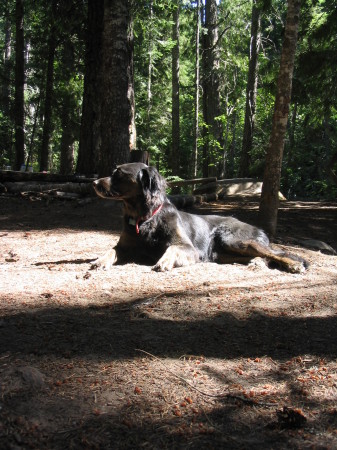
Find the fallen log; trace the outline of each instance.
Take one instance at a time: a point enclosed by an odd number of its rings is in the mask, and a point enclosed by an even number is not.
[[[191,185],[198,184],[203,184],[207,183],[216,182],[218,178],[214,177],[210,177],[208,178],[198,178],[186,180],[171,181],[167,182],[168,186],[176,187],[181,186]]]
[[[200,204],[204,202],[208,202],[215,201],[221,198],[222,197],[215,193],[210,193],[212,194],[198,195],[170,195],[168,196],[171,202],[178,208],[182,208],[195,205],[196,204]]]
[[[71,200],[76,200],[80,198],[81,196],[80,194],[72,192],[54,191],[52,194],[54,197]]]
[[[193,194],[202,194],[212,192],[216,192],[218,188],[222,187],[223,186],[238,185],[238,184],[242,186],[251,186],[252,183],[256,183],[257,181],[256,179],[250,178],[235,178],[233,179],[227,179],[217,180],[217,181],[206,184],[204,184],[193,191]]]
[[[50,183],[28,182],[6,182],[2,184],[7,188],[7,192],[13,193],[32,192],[54,192],[59,191],[63,192],[74,193],[82,195],[94,195],[94,190],[91,183],[74,183],[70,182],[66,183]]]
[[[0,171],[0,182],[21,182],[36,181],[54,183],[63,183],[67,182],[78,183],[92,182],[97,177],[87,177],[79,175],[65,175],[45,173],[22,172],[16,171]]]

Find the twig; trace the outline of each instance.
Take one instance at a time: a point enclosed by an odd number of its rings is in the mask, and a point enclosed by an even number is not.
[[[137,309],[141,307],[142,306],[146,306],[151,305],[154,301],[163,296],[167,294],[164,293],[161,293],[153,297],[150,297],[140,301],[140,302],[133,306],[133,309]],[[140,351],[142,351],[141,349]]]
[[[239,400],[244,403],[249,404],[255,406],[271,406],[275,407],[275,404],[263,403],[254,400],[228,393],[226,394],[211,394],[201,390],[190,383],[189,381],[173,372],[161,359],[154,355],[144,350],[140,349],[135,349],[135,350],[143,353],[153,358],[161,363],[165,368],[168,371],[177,378],[182,381],[190,387],[201,394],[208,397],[219,399],[229,398],[235,400]]]
[[[159,361],[165,368],[168,371],[177,378],[184,382],[186,384],[190,387],[203,395],[208,396],[214,398],[220,398],[224,397],[224,395],[220,395],[210,394],[203,391],[194,386],[188,381],[185,378],[178,375],[171,370],[161,359],[154,355],[144,350],[140,349],[135,349],[135,350],[143,353]]]

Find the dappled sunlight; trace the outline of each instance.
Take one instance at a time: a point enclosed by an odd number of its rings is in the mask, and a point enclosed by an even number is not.
[[[307,273],[295,275],[267,268],[261,260],[247,266],[205,263],[161,273],[153,272],[150,267],[133,264],[114,266],[109,271],[89,270],[92,261],[118,242],[119,232],[108,232],[107,222],[92,228],[90,224],[72,224],[70,208],[64,221],[54,216],[53,227],[32,226],[28,218],[1,232],[2,252],[0,256],[0,374],[2,382],[2,400],[0,414],[4,414],[13,433],[29,436],[51,429],[55,448],[66,438],[74,446],[91,448],[116,445],[114,435],[123,436],[123,445],[148,447],[162,441],[183,447],[208,447],[209,439],[220,449],[225,444],[232,447],[263,448],[270,443],[277,447],[297,445],[335,447],[337,416],[335,411],[337,342],[333,338],[337,325],[337,278],[336,257],[302,249],[298,252],[310,261]],[[65,417],[64,421],[54,422],[55,417]]]

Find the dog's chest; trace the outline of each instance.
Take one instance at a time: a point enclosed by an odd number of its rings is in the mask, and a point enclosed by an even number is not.
[[[134,244],[138,244],[139,246],[160,247],[166,243],[168,239],[168,235],[166,227],[161,223],[154,219],[143,222],[138,222],[138,224],[136,219],[129,217],[126,222],[126,231],[132,236],[132,240]]]

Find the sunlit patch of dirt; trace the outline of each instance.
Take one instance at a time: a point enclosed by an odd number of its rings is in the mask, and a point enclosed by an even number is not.
[[[334,245],[336,210],[325,205],[292,205],[280,212],[280,231],[278,242],[309,260],[311,266],[306,273],[293,275],[270,269],[261,263],[244,266],[205,263],[164,273],[152,272],[151,267],[132,264],[114,267],[108,272],[90,270],[90,262],[118,241],[121,210],[115,203],[95,200],[85,206],[74,203],[31,201],[16,198],[0,197],[1,217],[0,294],[0,447],[9,449],[120,448],[333,448],[337,448],[337,339],[337,257],[302,248],[290,240],[301,236],[322,239]],[[256,204],[204,205],[199,211],[233,215],[253,223],[256,218]]]

